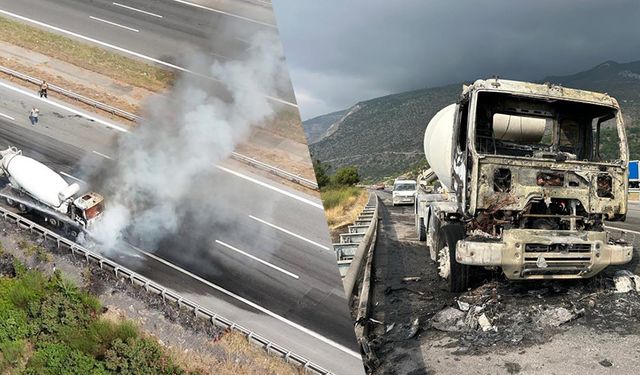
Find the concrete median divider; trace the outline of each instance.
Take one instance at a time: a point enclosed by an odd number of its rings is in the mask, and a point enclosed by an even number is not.
[[[286,348],[277,344],[238,324],[214,312],[147,278],[68,239],[42,226],[4,208],[0,206],[0,216],[4,219],[12,222],[21,228],[27,230],[31,233],[42,238],[43,242],[55,243],[57,248],[66,248],[71,254],[81,256],[89,263],[93,263],[101,269],[113,272],[117,278],[128,280],[132,285],[144,288],[147,292],[160,295],[165,302],[175,303],[182,309],[219,327],[236,331],[241,333],[253,344],[259,345],[270,354],[283,358],[287,362],[297,365],[304,369],[304,373],[324,375],[333,375],[329,371]]]

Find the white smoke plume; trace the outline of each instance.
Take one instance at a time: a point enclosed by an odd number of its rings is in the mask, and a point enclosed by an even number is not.
[[[215,198],[215,186],[202,186],[203,177],[214,172],[218,163],[230,155],[236,145],[248,137],[253,126],[257,126],[274,114],[274,102],[266,97],[282,86],[281,77],[286,77],[279,41],[272,34],[257,34],[241,60],[209,63],[209,73],[223,83],[199,76],[184,74],[168,94],[152,98],[145,106],[143,120],[132,133],[120,139],[115,156],[115,167],[105,177],[103,189],[107,201],[104,216],[92,235],[105,249],[114,249],[124,236],[137,238],[151,249],[164,235],[178,231],[186,218],[185,206],[197,208],[194,196],[202,197],[202,189],[207,189],[211,199]],[[202,67],[203,57],[192,63]]]

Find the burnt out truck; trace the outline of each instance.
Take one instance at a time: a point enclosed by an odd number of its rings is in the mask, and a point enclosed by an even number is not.
[[[622,221],[626,217],[628,185],[628,151],[623,120],[618,102],[610,95],[567,88],[556,85],[512,81],[495,78],[476,82],[463,88],[459,101],[439,111],[427,125],[424,140],[425,156],[445,195],[437,199],[423,191],[416,195],[416,224],[418,231],[426,241],[431,258],[438,263],[439,274],[447,280],[450,291],[465,291],[474,272],[483,268],[501,269],[507,278],[513,280],[590,278],[610,265],[624,264],[631,260],[633,250],[630,244],[613,241],[604,227],[605,220]],[[605,138],[609,147],[613,141],[616,146],[603,153]]]

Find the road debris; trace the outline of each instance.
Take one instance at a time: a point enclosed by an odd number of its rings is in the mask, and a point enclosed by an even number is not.
[[[411,324],[408,334],[406,338],[406,339],[410,339],[414,337],[418,333],[419,329],[419,318],[415,318]]]
[[[459,332],[464,330],[465,326],[464,321],[465,317],[465,313],[459,310],[452,307],[448,307],[440,311],[432,318],[431,323],[432,327],[441,331],[450,332]]]
[[[605,359],[601,361],[598,363],[604,367],[611,367],[613,364],[609,360]]]
[[[405,277],[401,280],[404,282],[417,282],[421,280],[421,278],[416,276],[412,277]]]
[[[615,287],[617,293],[627,293],[633,290],[640,292],[640,277],[627,270],[620,270],[615,273],[614,278]]]
[[[485,332],[492,330],[497,331],[496,327],[492,326],[491,323],[484,313],[478,317],[478,323],[482,330]]]

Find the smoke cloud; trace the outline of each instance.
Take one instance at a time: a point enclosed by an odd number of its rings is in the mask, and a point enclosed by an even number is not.
[[[144,107],[143,120],[132,133],[119,140],[114,158],[115,166],[102,178],[104,186],[100,188],[106,197],[106,207],[102,220],[92,235],[104,250],[114,250],[123,239],[133,240],[152,251],[170,233],[182,232],[185,222],[205,222],[220,214],[219,209],[212,213],[210,200],[215,200],[216,186],[211,186],[209,177],[216,171],[215,165],[230,155],[237,144],[249,136],[251,129],[275,114],[274,103],[265,96],[282,87],[281,77],[286,77],[280,44],[274,34],[258,34],[252,39],[243,59],[231,61],[208,61],[202,56],[193,58],[190,65],[200,71],[205,65],[211,75],[219,80],[186,73],[180,77],[170,93],[152,98]]]

